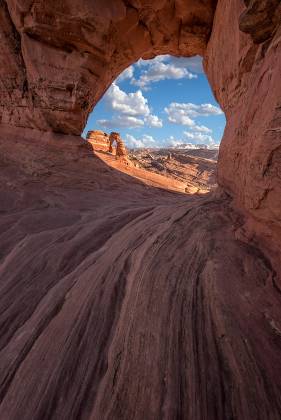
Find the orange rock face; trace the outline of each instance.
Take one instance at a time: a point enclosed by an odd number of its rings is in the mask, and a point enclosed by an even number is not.
[[[127,151],[123,140],[121,139],[120,134],[116,132],[112,132],[110,135],[109,140],[110,142],[109,151],[112,152],[112,147],[115,142],[116,144],[116,158],[119,159],[125,159],[127,156]]]
[[[86,140],[92,144],[94,150],[101,151],[106,151],[106,153],[109,149],[110,144],[109,137],[107,134],[99,130],[92,130],[87,133],[87,135]]]

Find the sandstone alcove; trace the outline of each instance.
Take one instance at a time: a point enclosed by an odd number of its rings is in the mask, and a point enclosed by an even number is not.
[[[280,0],[149,0],[38,0],[0,0],[1,88],[0,92],[1,204],[0,278],[1,282],[0,389],[0,418],[4,420],[149,419],[223,420],[228,419],[279,420],[281,411],[280,314],[281,186],[280,181],[281,61]],[[95,159],[79,138],[88,114],[117,76],[127,67],[141,58],[148,59],[165,54],[180,56],[201,55],[208,80],[227,120],[218,163],[218,191],[206,198],[160,193],[107,168]]]

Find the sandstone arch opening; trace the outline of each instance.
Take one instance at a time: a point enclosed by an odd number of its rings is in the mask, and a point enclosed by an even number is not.
[[[119,75],[90,114],[85,128],[83,132],[83,137],[88,139],[96,152],[108,152],[109,133],[113,130],[118,130],[128,151],[128,158],[127,163],[163,176],[180,182],[180,191],[192,192],[206,192],[216,187],[216,163],[218,156],[218,150],[225,124],[225,116],[215,100],[202,66],[202,58],[198,56],[188,58],[163,55],[149,60],[140,60],[129,67]],[[138,176],[142,175],[139,170]]]

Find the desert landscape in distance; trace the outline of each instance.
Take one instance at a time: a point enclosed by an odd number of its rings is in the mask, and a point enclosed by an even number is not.
[[[159,1],[133,0],[0,0],[0,392],[0,420],[281,420],[281,34],[281,0],[163,0]],[[215,102],[179,102],[178,95],[192,95],[200,97],[208,82]],[[225,117],[226,122],[220,146],[213,140],[218,133],[216,119]],[[103,100],[112,107],[112,115],[104,115]],[[166,131],[167,135],[161,143],[157,135]],[[163,102],[168,91],[172,96],[168,104]],[[184,135],[177,140],[180,125]]]
[[[203,194],[215,190],[217,186],[217,164],[218,150],[200,147],[191,149],[189,148],[173,148],[127,149],[124,142],[121,138],[119,133],[113,133],[116,138],[117,136],[118,144],[115,139],[110,142],[110,134],[98,130],[94,130],[87,133],[87,144],[92,148],[95,155],[109,166],[140,180],[146,184],[167,190],[190,194]],[[122,144],[121,154],[118,145]]]

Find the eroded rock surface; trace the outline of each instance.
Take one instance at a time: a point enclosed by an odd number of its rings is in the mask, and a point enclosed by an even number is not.
[[[258,246],[248,242],[241,232],[245,221],[233,210],[230,198],[224,195],[187,196],[153,188],[103,164],[83,141],[74,137],[44,134],[38,144],[38,132],[6,129],[1,131],[0,234],[0,309],[0,419],[19,420],[97,420],[152,420],[165,418],[171,420],[228,420],[236,418],[244,420],[279,420],[281,407],[280,318],[280,280],[268,258]],[[6,144],[16,143],[20,153],[15,154]]]
[[[216,1],[210,0],[201,1],[193,0],[186,1],[178,0],[174,1],[164,0],[153,2],[145,0],[132,1],[112,0],[66,0],[62,1],[52,0],[0,0],[1,36],[1,55],[6,68],[1,70],[0,122],[16,125],[80,135],[89,112],[105,91],[122,70],[142,57],[150,58],[159,54],[191,55],[203,53],[211,31],[213,15]]]
[[[92,146],[94,150],[108,152],[110,145],[109,135],[99,130],[92,130],[87,133],[86,139]]]
[[[217,166],[216,161],[212,159],[217,156],[217,150],[209,150],[200,149],[194,150],[160,149],[135,149],[128,154],[130,159],[136,167],[144,168],[154,173],[157,173],[167,177],[169,179],[174,179],[179,181],[185,183],[187,192],[194,191],[205,193],[217,187],[216,178]]]
[[[281,20],[281,5],[280,0],[243,0],[248,8],[240,15],[240,29],[244,32],[250,34],[255,43],[261,43],[273,37],[274,34],[280,24]]]
[[[280,68],[281,61],[280,5],[273,0],[162,1],[131,0],[65,1],[0,0],[0,53],[1,59],[0,126],[0,237],[0,420],[11,420],[182,419],[191,420],[280,420],[281,405],[280,244],[281,232],[280,145],[281,99]],[[216,97],[226,114],[227,124],[218,162],[220,190],[204,197],[173,193],[150,187],[145,180],[133,179],[118,170],[119,161],[115,159],[115,170],[103,164],[94,153],[90,144],[71,134],[80,134],[87,115],[112,81],[126,67],[140,57],[147,58],[164,53],[186,56],[203,53],[206,71]]]
[[[127,151],[124,142],[121,138],[120,134],[116,132],[111,132],[109,138],[110,145],[109,147],[109,151],[112,152],[113,150],[113,145],[116,144],[116,158],[119,159],[126,159],[127,157]]]
[[[227,123],[220,149],[218,164],[218,183],[234,197],[238,207],[252,216],[251,228],[254,233],[261,233],[268,246],[275,244],[277,248],[276,252],[280,253],[281,223],[281,178],[280,174],[281,156],[281,85],[280,81],[281,61],[280,2],[269,1],[247,1],[247,10],[243,1],[229,1],[221,0],[218,3],[212,35],[210,39],[204,61],[207,74],[216,97],[225,112]],[[265,38],[260,35],[266,27],[266,42],[260,42]],[[246,34],[239,29],[239,18],[241,28],[250,34]]]

